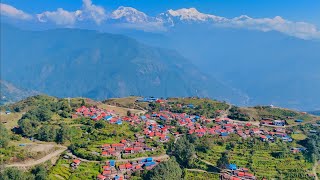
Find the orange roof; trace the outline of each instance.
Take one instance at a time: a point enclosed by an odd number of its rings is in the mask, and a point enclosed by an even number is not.
[[[103,166],[103,169],[109,169],[111,167],[109,166]]]
[[[81,161],[78,159],[73,160],[74,163],[79,164]]]
[[[249,173],[245,173],[245,176],[250,176],[251,177],[255,175]]]
[[[123,147],[125,145],[121,143],[115,143],[117,144],[112,144],[112,147]]]
[[[104,170],[102,174],[104,175],[109,174],[111,174],[111,171],[109,170],[105,171]]]
[[[244,172],[238,172],[238,176],[242,177],[246,174]]]
[[[104,180],[106,177],[100,174],[97,176],[97,180],[98,179]]]
[[[126,166],[124,167],[128,168],[132,168],[132,164],[128,163],[124,165]]]

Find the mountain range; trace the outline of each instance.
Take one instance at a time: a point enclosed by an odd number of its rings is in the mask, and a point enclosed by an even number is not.
[[[96,31],[76,29],[57,29],[42,31],[32,31],[22,30],[6,24],[2,24],[1,28],[2,32],[1,43],[7,46],[1,46],[1,52],[2,67],[1,76],[4,80],[23,88],[30,89],[60,97],[75,97],[80,96],[98,99],[103,99],[111,97],[118,97],[132,95],[165,97],[170,96],[200,96],[211,97],[241,103],[245,101],[245,97],[216,79],[199,71],[198,68],[191,63],[185,58],[175,51],[167,49],[153,47],[146,45],[126,36],[106,33],[101,33]]]
[[[278,32],[262,32],[251,30],[232,29],[222,28],[207,28],[207,25],[181,24],[171,31],[164,34],[158,34],[143,32],[127,32],[128,35],[148,44],[175,49],[189,59],[204,72],[213,76],[250,97],[247,105],[268,104],[273,104],[277,106],[303,110],[316,109],[320,108],[318,92],[320,92],[320,78],[319,74],[320,62],[320,50],[320,42],[315,40],[305,40],[288,36]]]
[[[0,80],[0,105],[4,105],[3,104],[16,102],[26,98],[26,97],[33,96],[39,94],[39,92],[29,90],[21,88],[14,86],[14,85],[2,80]]]
[[[83,43],[92,43],[97,47],[91,48],[86,45],[86,49],[102,48],[106,42],[102,42],[88,38],[73,36],[69,37],[76,43],[81,43],[75,48],[68,48],[74,44],[59,39],[64,38],[65,33],[60,37],[56,32],[76,31],[83,35],[90,34],[121,34],[128,38],[137,42],[137,44],[127,44],[126,49],[138,44],[153,49],[161,50],[161,54],[170,52],[176,54],[182,62],[187,62],[187,66],[208,78],[202,79],[203,84],[214,84],[222,89],[229,89],[224,95],[221,90],[203,93],[204,88],[187,90],[180,94],[178,92],[170,95],[201,95],[230,101],[239,105],[247,105],[272,104],[276,106],[285,107],[302,110],[315,110],[320,109],[320,98],[318,94],[320,90],[319,62],[320,56],[320,32],[314,25],[303,22],[295,22],[287,20],[279,16],[272,18],[256,18],[245,15],[229,18],[200,12],[194,8],[183,8],[175,10],[170,9],[155,16],[151,16],[134,8],[121,6],[115,10],[107,12],[92,4],[85,4],[81,9],[74,11],[68,11],[61,9],[54,11],[47,11],[31,17],[31,22],[18,22],[19,27],[26,27],[33,30],[40,29],[45,31],[35,31],[26,33],[20,30],[18,34],[25,34],[21,37],[30,36],[41,36],[38,41],[32,40],[30,45],[40,49],[44,54],[35,56],[37,52],[31,49],[33,59],[46,59],[45,53],[50,50],[49,55],[56,54],[51,51],[56,48],[62,50],[57,43],[53,48],[51,42],[48,43],[49,50],[37,46],[47,46],[47,41],[53,40],[43,35],[52,33],[55,38],[53,42],[60,43],[65,48],[63,52],[64,57],[58,56],[63,61],[76,57],[74,50],[78,49],[82,54],[86,51],[79,50],[84,48]],[[136,90],[98,95],[97,97],[119,96],[128,94],[143,95],[148,94],[133,85],[127,88]],[[161,59],[160,63],[166,64],[168,61],[162,61],[163,57],[154,59],[154,53],[143,53],[143,59],[151,58],[156,62]],[[22,38],[14,42],[28,44],[30,39]],[[93,53],[88,55],[81,55],[89,59],[94,57]],[[96,93],[81,93],[75,94],[84,95],[96,95]],[[69,22],[62,15],[67,14],[71,17]],[[155,91],[156,95],[161,95],[165,96],[170,93],[159,93]],[[45,88],[46,84],[42,84],[41,90],[48,92]],[[95,31],[79,30],[78,28],[97,30]],[[70,29],[55,29],[66,26]],[[85,92],[95,92],[89,88]],[[67,95],[68,93],[63,94],[55,92],[59,95]],[[238,94],[241,100],[233,95]],[[14,59],[22,59],[22,57],[14,57]],[[178,72],[181,69],[173,68]],[[32,88],[37,86],[26,85]],[[114,59],[120,58],[113,55]],[[169,72],[173,70],[165,69]]]

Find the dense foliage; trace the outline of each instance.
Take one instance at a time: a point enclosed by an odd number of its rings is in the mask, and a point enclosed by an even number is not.
[[[229,111],[230,112],[228,116],[231,119],[236,119],[242,121],[248,121],[250,120],[250,116],[246,113],[242,112],[241,111],[238,107],[234,106],[232,106]]]
[[[0,171],[0,179],[3,180],[46,180],[47,175],[47,171],[45,167],[41,165],[35,167],[30,171],[32,172],[25,172],[16,168],[7,168],[2,171]]]
[[[9,135],[10,136],[7,129],[6,129],[2,123],[0,123],[0,148],[4,148],[7,147],[8,144],[10,140],[10,139]]]
[[[149,180],[161,180],[165,179],[176,180],[180,180],[182,175],[182,170],[174,157],[171,158],[171,159],[158,165],[153,169],[147,173],[144,177],[144,179]]]
[[[176,157],[177,161],[183,167],[188,167],[192,166],[195,156],[195,148],[193,144],[185,137],[187,136],[182,136],[174,143],[173,144],[171,148],[171,153]]]
[[[59,122],[55,124],[52,123],[53,119],[58,119],[57,118],[61,119],[70,117],[72,112],[73,108],[77,107],[81,104],[83,104],[83,100],[76,103],[69,103],[67,99],[58,99],[45,96],[37,96],[31,98],[36,100],[36,106],[27,111],[18,122],[19,129],[14,130],[18,133],[20,133],[24,136],[29,137],[34,137],[40,140],[45,141],[54,141],[59,143],[63,143],[70,138],[71,129],[62,122]],[[14,108],[20,107],[25,109],[25,104],[29,104],[27,100],[26,102],[17,103],[19,104]],[[35,102],[31,103],[31,108],[34,103]]]
[[[210,118],[214,118],[221,114],[218,111],[225,110],[230,106],[226,103],[217,101],[205,98],[202,98],[194,97],[192,98],[169,98],[168,101],[169,106],[161,106],[161,104],[157,103],[151,103],[150,106],[152,110],[153,111],[157,111],[161,110],[170,109],[171,112],[178,113],[186,113],[192,115],[201,115]]]

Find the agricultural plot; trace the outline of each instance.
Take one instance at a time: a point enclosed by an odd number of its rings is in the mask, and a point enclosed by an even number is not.
[[[55,166],[52,168],[48,176],[49,179],[51,180],[62,179],[66,180],[70,178],[71,172],[72,174],[70,167],[71,161],[67,160],[59,159]]]
[[[81,179],[85,180],[90,179],[95,179],[98,174],[99,174],[101,164],[97,163],[87,162],[82,162],[77,169],[73,169],[69,166],[72,162],[71,160],[61,159],[59,159],[57,163],[51,170],[48,176],[48,180],[55,180],[59,179],[64,180],[72,180]]]
[[[309,179],[311,178],[307,175],[311,173],[313,164],[309,162],[307,162],[301,153],[294,154],[289,151],[289,147],[279,142],[277,143],[268,144],[263,142],[257,141],[254,145],[247,141],[243,143],[238,143],[232,148],[226,151],[226,146],[222,145],[214,145],[207,153],[197,152],[197,154],[200,158],[209,162],[215,165],[223,152],[228,152],[228,159],[231,164],[235,164],[239,167],[249,168],[249,169],[256,177],[260,179],[264,177],[268,179],[276,178],[289,179]],[[295,145],[293,142],[291,145]]]
[[[216,174],[204,172],[189,171],[185,171],[185,175],[184,179],[187,180],[209,180],[207,179],[214,180],[218,180],[219,178],[219,174]]]

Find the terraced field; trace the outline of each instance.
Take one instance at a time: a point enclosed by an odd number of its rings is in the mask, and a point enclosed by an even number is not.
[[[227,151],[225,145],[214,145],[210,151],[206,153],[197,152],[199,158],[203,159],[215,165],[223,152],[228,151],[229,162],[235,164],[239,167],[244,167],[249,169],[259,179],[264,177],[268,179],[274,178],[293,179],[313,179],[307,175],[312,173],[312,168],[313,164],[304,160],[302,153],[295,154],[285,151],[281,144],[268,144],[261,142],[256,142],[254,146],[250,146],[250,143],[246,142],[247,143],[239,143],[233,148]]]
[[[53,167],[48,177],[51,180],[62,179],[66,180],[70,178],[72,171],[71,173],[70,165],[71,161],[65,160],[60,159],[55,166],[56,167]]]
[[[213,180],[217,180],[219,179],[219,175],[218,174],[214,174],[205,172],[195,171],[185,171],[185,175],[184,179],[187,180],[209,180],[207,179]]]
[[[99,173],[101,165],[99,163],[87,162],[82,162],[78,168],[74,170],[70,168],[71,160],[60,159],[50,172],[48,178],[50,180],[55,180],[59,179],[64,180],[76,180],[81,179],[85,180],[90,179],[95,179],[96,177]]]

